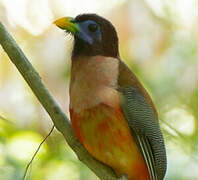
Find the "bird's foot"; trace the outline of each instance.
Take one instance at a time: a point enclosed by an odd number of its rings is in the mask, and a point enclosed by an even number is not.
[[[128,175],[124,174],[118,179],[121,180],[127,180],[127,176]]]

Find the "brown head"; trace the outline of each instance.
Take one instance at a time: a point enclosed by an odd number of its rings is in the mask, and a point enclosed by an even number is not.
[[[71,33],[74,37],[74,46],[72,56],[73,58],[79,56],[93,56],[100,55],[110,57],[115,57],[115,58],[119,57],[118,43],[118,39],[116,31],[112,24],[107,20],[102,17],[95,14],[81,14],[83,15],[79,15],[75,18],[66,17],[59,19],[55,22],[56,25],[67,32],[67,33]]]

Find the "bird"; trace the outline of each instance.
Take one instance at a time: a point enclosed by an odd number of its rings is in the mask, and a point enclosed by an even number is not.
[[[136,76],[120,58],[119,49],[119,42],[117,33],[115,28],[110,21],[96,14],[86,13],[75,16],[75,18],[71,17],[63,17],[54,21],[54,24],[74,37],[73,47],[71,57],[71,68],[69,94],[70,96],[70,103],[69,108],[72,127],[77,138],[91,155],[96,159],[105,164],[113,169],[116,175],[120,179],[124,177],[128,180],[163,180],[165,176],[167,167],[167,161],[166,152],[163,135],[159,125],[158,114],[154,104],[148,93]]]

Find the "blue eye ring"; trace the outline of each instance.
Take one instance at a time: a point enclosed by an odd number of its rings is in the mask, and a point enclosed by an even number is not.
[[[92,23],[88,25],[88,30],[91,32],[96,32],[98,29],[98,25],[93,23]]]

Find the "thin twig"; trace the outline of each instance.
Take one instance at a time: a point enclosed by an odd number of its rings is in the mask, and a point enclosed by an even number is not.
[[[55,127],[54,124],[50,131],[47,135],[42,141],[33,155],[30,161],[27,165],[23,176],[22,179],[23,180],[25,180],[25,178],[29,168],[33,161],[35,157],[40,149],[42,145],[51,134],[53,131]]]
[[[4,121],[13,125],[14,123],[11,121],[0,115],[0,119]]]
[[[190,147],[196,152],[198,152],[198,150],[197,146],[193,145],[193,144],[189,136],[185,135],[180,132],[169,123],[165,122],[167,121],[162,120],[163,123],[175,133],[177,134],[175,135],[174,135],[171,133],[167,131],[169,134],[169,135],[174,137],[174,141],[175,140],[178,138],[185,143],[188,143],[188,146],[185,146],[181,145],[185,148],[183,149]]]
[[[92,157],[78,140],[75,136],[68,118],[67,117],[60,107],[56,102],[47,89],[43,83],[41,78],[28,59],[12,37],[0,21],[0,43],[12,62],[16,67],[35,95],[44,108],[48,113],[55,126],[57,130],[61,132],[68,144],[74,151],[80,160],[84,163],[102,180],[115,180],[117,179],[115,174],[111,168],[105,165]]]

